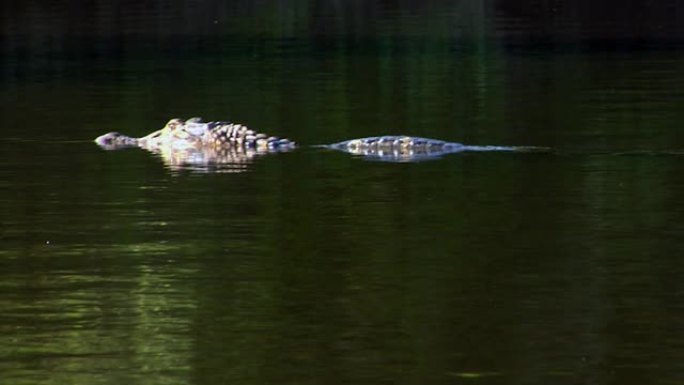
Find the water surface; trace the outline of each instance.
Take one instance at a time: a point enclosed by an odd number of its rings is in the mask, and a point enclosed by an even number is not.
[[[29,4],[3,7],[0,167],[0,375],[7,383],[18,384],[396,383],[563,384],[676,384],[684,382],[684,343],[680,324],[684,316],[682,195],[684,63],[681,28],[670,20],[677,8],[642,6],[639,19],[617,10],[613,22],[587,7],[536,10],[515,8],[505,2],[385,6],[301,1],[225,7],[214,4],[162,9],[97,5],[70,12]],[[177,116],[235,120],[266,132],[295,139],[304,149],[265,157],[227,174],[167,169],[158,157],[139,150],[105,152],[91,142],[96,135],[115,130],[139,137]],[[478,145],[551,146],[551,153],[463,153],[421,163],[372,162],[307,146],[381,134],[408,134]]]

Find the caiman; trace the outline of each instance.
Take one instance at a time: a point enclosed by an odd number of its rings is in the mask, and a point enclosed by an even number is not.
[[[111,132],[95,138],[95,142],[105,150],[115,150],[134,147],[141,148],[160,155],[166,164],[172,169],[193,168],[206,168],[214,166],[238,166],[248,164],[257,156],[270,153],[291,151],[297,147],[294,141],[260,133],[239,124],[222,121],[203,122],[201,118],[192,118],[185,121],[177,118],[171,120],[161,129],[139,138],[130,137],[116,132]],[[349,140],[333,144],[314,146],[315,147],[341,151],[364,158],[394,162],[410,162],[438,158],[447,154],[472,151],[538,151],[539,147],[503,146],[477,146],[426,138],[410,136],[377,136]]]

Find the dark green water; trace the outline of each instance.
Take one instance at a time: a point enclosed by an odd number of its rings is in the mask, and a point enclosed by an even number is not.
[[[506,2],[370,4],[300,1],[176,6],[173,2],[146,7],[128,2],[94,3],[79,9],[46,6],[42,1],[3,6],[0,87],[0,383],[17,384],[684,384],[684,262],[684,173],[684,33],[674,19],[681,20],[681,6],[616,10],[608,20],[590,8],[517,9]],[[497,153],[455,154],[433,161],[406,164],[371,162],[312,148],[263,157],[235,173],[203,173],[169,170],[153,155],[139,150],[103,152],[91,140],[113,129],[139,137],[161,127],[170,117],[229,119],[309,145],[380,134],[410,134],[473,144],[550,146],[549,154]]]

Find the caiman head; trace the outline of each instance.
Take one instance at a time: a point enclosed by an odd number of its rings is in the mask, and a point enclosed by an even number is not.
[[[151,150],[155,150],[166,147],[179,148],[184,148],[193,147],[201,143],[201,136],[206,130],[206,124],[199,123],[199,118],[194,118],[185,122],[180,119],[171,119],[163,128],[153,132],[143,137],[139,138],[130,137],[117,132],[111,132],[96,138],[95,141],[101,148],[108,150],[115,150],[133,147],[139,147]]]
[[[164,148],[173,148],[178,149],[193,148],[202,145],[202,136],[207,130],[207,124],[202,123],[198,123],[199,118],[194,118],[187,121],[179,119],[171,119],[165,126],[165,127],[146,136],[138,139],[138,146],[150,150],[154,150]]]

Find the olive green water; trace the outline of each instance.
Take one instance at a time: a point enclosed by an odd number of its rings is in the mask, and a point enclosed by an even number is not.
[[[281,2],[144,6],[119,2],[64,9],[35,2],[3,6],[0,89],[0,384],[684,384],[684,221],[684,108],[684,32],[669,18],[682,10],[636,9],[610,22],[586,9],[515,10],[502,2],[445,4],[412,2],[401,5],[301,1]],[[309,148],[268,156],[228,174],[169,169],[153,155],[139,150],[105,152],[91,142],[95,136],[114,130],[141,137],[177,116],[231,120],[308,145],[381,134],[411,134],[472,144],[550,146],[551,154],[479,153],[451,155],[435,161],[403,164],[365,161],[343,154]]]

